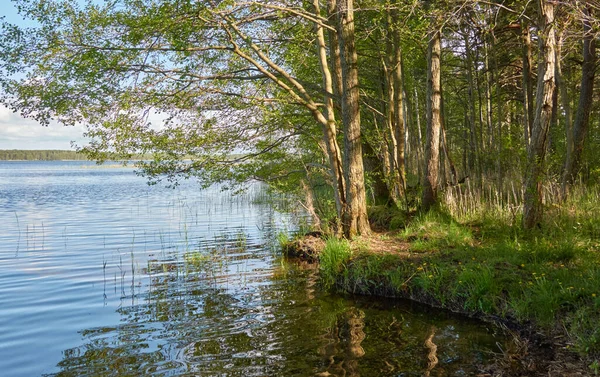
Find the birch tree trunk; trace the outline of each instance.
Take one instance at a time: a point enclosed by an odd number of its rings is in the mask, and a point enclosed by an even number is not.
[[[583,60],[581,86],[579,101],[572,130],[571,145],[572,148],[567,155],[562,181],[562,195],[564,200],[568,193],[569,186],[573,183],[581,165],[581,157],[590,121],[590,112],[592,107],[595,75],[597,61],[595,41],[595,37],[591,29],[590,21],[591,13],[590,8],[585,8],[583,22],[584,27],[583,50]]]
[[[553,97],[555,89],[555,31],[554,18],[556,5],[554,1],[546,0],[538,0],[539,23],[540,27],[538,35],[539,41],[539,57],[535,116],[532,127],[531,140],[528,150],[528,165],[525,178],[524,206],[523,225],[525,229],[531,229],[540,225],[543,213],[542,192],[545,163],[546,146],[549,128],[553,111]]]

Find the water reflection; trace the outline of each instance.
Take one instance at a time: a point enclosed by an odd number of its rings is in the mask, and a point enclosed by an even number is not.
[[[293,228],[299,214],[284,214],[256,198],[262,194],[259,188],[235,199],[217,189],[198,191],[195,185],[184,185],[175,191],[146,185],[128,169],[92,169],[78,165],[30,164],[0,165],[0,217],[5,229],[0,238],[0,370],[11,376],[186,376],[416,376],[473,375],[502,339],[480,324],[398,301],[326,294],[318,288],[318,267],[279,259],[273,242],[278,231]]]
[[[366,336],[364,329],[364,321],[365,313],[356,307],[352,307],[345,312],[338,315],[333,325],[329,328],[325,339],[327,343],[320,351],[329,364],[326,367],[324,372],[317,373],[321,376],[331,375],[360,376],[358,368],[358,360],[365,355],[365,351],[361,345]]]
[[[476,323],[462,322],[444,313],[435,313],[400,302],[386,302],[376,299],[343,297],[324,294],[314,289],[315,270],[280,261],[265,273],[247,277],[245,281],[232,274],[230,284],[224,284],[224,276],[212,273],[222,261],[209,260],[198,266],[188,266],[186,272],[158,274],[152,278],[152,286],[138,304],[119,308],[120,325],[112,327],[97,327],[81,331],[82,345],[65,351],[56,376],[107,375],[122,376],[157,375],[248,376],[316,375],[321,376],[422,376],[471,375],[477,371],[476,366],[487,359],[496,339],[490,332]],[[233,253],[220,258],[240,259],[240,254]]]

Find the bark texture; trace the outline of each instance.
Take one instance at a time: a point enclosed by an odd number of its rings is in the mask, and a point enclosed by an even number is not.
[[[338,0],[336,8],[337,12],[337,24],[338,40],[340,48],[342,76],[342,116],[344,132],[344,165],[346,177],[346,191],[347,205],[343,215],[342,221],[345,237],[352,238],[357,235],[370,234],[370,229],[367,212],[361,139],[357,55],[355,44],[353,0]]]
[[[583,40],[583,59],[580,95],[574,123],[572,129],[572,136],[566,140],[572,140],[567,156],[562,181],[562,192],[563,200],[567,195],[569,186],[573,183],[581,165],[581,159],[588,130],[590,121],[590,115],[593,99],[594,83],[597,60],[594,34],[592,32],[589,20],[591,13],[589,9],[585,9],[584,28],[585,34]]]
[[[439,155],[441,124],[441,64],[440,60],[441,56],[441,34],[440,30],[436,30],[431,33],[430,40],[428,47],[428,68],[427,91],[427,127],[425,157],[425,173],[423,183],[423,189],[422,204],[424,210],[428,210],[438,202],[438,197]]]
[[[536,93],[536,105],[534,121],[532,125],[531,140],[528,150],[528,165],[525,178],[524,206],[523,225],[525,229],[531,229],[540,225],[543,213],[542,192],[545,164],[546,149],[549,128],[553,111],[553,99],[555,88],[555,33],[554,18],[556,5],[554,1],[538,0],[540,30],[538,34],[539,40],[540,59],[538,66],[538,79]]]

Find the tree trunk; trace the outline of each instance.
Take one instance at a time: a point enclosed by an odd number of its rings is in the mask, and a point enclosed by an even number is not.
[[[423,182],[423,187],[422,204],[424,210],[428,210],[438,202],[439,153],[440,140],[441,120],[441,65],[440,61],[441,55],[441,31],[437,29],[430,34],[430,39],[428,47],[428,67],[427,90],[427,129],[425,153],[425,174]]]
[[[487,124],[487,137],[485,140],[484,145],[487,149],[488,153],[493,153],[494,145],[493,119],[492,98],[492,75],[489,61],[490,47],[487,40],[488,36],[484,34],[483,38],[484,54],[485,89],[486,122]],[[485,167],[487,173],[488,172],[493,169],[487,163]]]
[[[342,115],[344,130],[344,165],[346,177],[346,190],[347,206],[342,219],[342,223],[345,236],[351,238],[357,235],[363,235],[371,233],[367,215],[366,196],[364,181],[364,170],[362,152],[360,122],[357,54],[355,46],[353,0],[337,0],[337,30],[341,56],[342,82],[343,89],[342,96]]]
[[[393,42],[392,33],[393,23],[390,9],[388,9],[386,20],[386,37],[385,41],[386,47],[384,62],[385,84],[385,93],[386,97],[383,100],[386,105],[385,111],[387,131],[386,138],[388,141],[388,156],[390,168],[389,176],[386,179],[389,185],[390,190],[393,194],[394,199],[397,200],[399,196],[400,190],[398,171],[398,162],[397,158],[398,150],[398,144],[397,135],[395,131],[396,127],[396,107],[394,103],[396,89],[394,80],[395,64],[395,47]]]
[[[386,11],[386,25],[385,42],[386,46],[385,55],[383,61],[385,80],[385,94],[384,103],[386,103],[385,112],[386,122],[388,134],[386,136],[388,143],[390,174],[386,179],[393,194],[394,199],[405,197],[405,155],[406,137],[405,128],[402,74],[400,35],[398,27],[398,13],[397,9],[388,7]]]
[[[392,82],[394,87],[392,100],[394,111],[394,132],[397,145],[395,158],[396,162],[396,172],[398,179],[399,192],[401,197],[406,197],[406,190],[405,153],[405,126],[403,96],[402,63],[400,40],[400,32],[398,26],[398,13],[397,9],[392,9],[391,12],[392,28],[391,26],[393,51]]]
[[[554,15],[556,6],[554,1],[544,0],[538,0],[540,29],[538,34],[539,42],[540,58],[538,66],[538,73],[535,116],[532,128],[531,141],[528,151],[528,165],[525,180],[525,191],[523,225],[525,229],[530,229],[540,225],[543,213],[542,198],[542,182],[544,175],[546,147],[548,132],[553,110],[553,97],[555,89],[555,36]]]
[[[338,104],[339,105],[335,108],[339,110],[342,99],[343,90],[342,77],[342,68],[339,38],[337,31],[329,30],[329,38],[330,56],[333,78],[334,97]],[[337,25],[337,0],[327,0],[328,10],[328,14],[329,24],[333,26]]]
[[[346,201],[344,175],[340,150],[337,141],[337,133],[334,106],[333,79],[327,61],[327,54],[323,27],[317,23],[315,23],[317,38],[317,44],[319,61],[323,80],[323,87],[325,94],[325,116],[327,120],[327,124],[322,124],[323,138],[326,148],[329,160],[333,184],[336,207],[338,219],[342,218],[343,209],[346,205]],[[316,15],[320,16],[319,0],[312,0]]]
[[[417,139],[417,176],[421,177],[423,172],[425,171],[424,163],[425,161],[424,157],[423,145],[423,141],[421,125],[421,119],[419,105],[419,101],[418,92],[416,86],[415,86],[413,91],[414,95],[414,105],[415,109],[414,110],[416,119]]]
[[[522,28],[523,50],[522,52],[523,68],[522,76],[524,116],[525,120],[524,125],[524,137],[526,148],[529,148],[534,117],[533,94],[533,86],[532,79],[533,81],[531,42],[531,38],[529,29],[529,25],[526,21],[522,21]]]
[[[566,139],[566,145],[565,168],[562,179],[561,195],[562,199],[566,199],[566,194],[567,186],[565,185],[564,174],[566,170],[567,162],[571,160],[571,155],[573,148],[572,125],[573,127],[572,118],[572,111],[571,100],[567,86],[567,81],[565,76],[570,76],[570,69],[565,73],[562,68],[561,60],[560,58],[562,54],[561,52],[562,48],[560,44],[557,47],[557,80],[558,89],[557,89],[560,93],[560,100],[564,114],[564,128]]]
[[[583,21],[585,34],[583,40],[583,59],[581,88],[578,106],[572,131],[572,150],[567,155],[562,181],[562,194],[564,200],[567,195],[569,186],[573,183],[581,165],[581,158],[588,129],[593,98],[594,83],[597,60],[594,35],[591,29],[590,21],[591,13],[589,7],[583,10],[585,15]]]
[[[470,41],[468,40],[472,37],[465,31],[464,37],[466,60],[466,66],[468,86],[468,97],[469,101],[467,114],[468,114],[467,118],[469,126],[469,137],[468,170],[470,175],[473,175],[476,164],[476,159],[481,158],[478,150],[476,125],[476,107],[477,103],[475,97],[475,90],[476,88],[473,76],[473,56]]]

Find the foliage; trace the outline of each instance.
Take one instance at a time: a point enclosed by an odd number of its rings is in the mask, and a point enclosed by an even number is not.
[[[335,19],[321,0],[318,15],[311,2],[255,1],[192,2],[185,0],[120,0],[108,2],[64,0],[12,0],[30,26],[3,23],[0,35],[0,80],[3,104],[46,125],[53,119],[64,124],[85,123],[91,143],[80,148],[92,160],[131,160],[134,155],[153,156],[136,163],[152,182],[197,178],[203,183],[228,182],[232,187],[256,179],[268,182],[278,190],[298,193],[301,181],[325,195],[319,199],[323,223],[336,222],[330,208],[340,211],[330,151],[324,145],[323,127],[328,121],[327,98],[334,98],[333,134],[327,137],[341,145],[343,133],[338,132],[342,93],[327,93],[316,41],[316,29],[323,28],[330,74],[338,81],[333,63]],[[416,208],[411,190],[418,190],[424,167],[427,68],[425,43],[429,30],[439,19],[442,33],[443,143],[440,165],[440,190],[455,191],[457,180],[467,179],[479,188],[489,187],[491,196],[514,197],[514,207],[520,209],[527,162],[525,53],[528,47],[533,71],[540,54],[531,35],[527,44],[522,33],[539,35],[535,2],[511,1],[507,3],[390,1],[356,0],[355,38],[358,55],[361,129],[368,189],[375,203],[395,203],[408,213]],[[549,134],[548,155],[542,179],[546,190],[562,175],[582,76],[580,47],[587,23],[593,34],[599,29],[594,12],[587,16],[582,2],[564,2],[557,5],[557,30],[561,36],[558,102],[563,108],[555,112]],[[597,101],[591,103],[591,120],[578,178],[595,185],[599,174]],[[405,174],[411,182],[400,183],[389,152],[404,139]],[[397,101],[401,101],[403,132],[391,130],[390,118]],[[400,67],[402,96],[394,96],[390,75],[393,63]],[[405,221],[399,216],[393,227],[402,227]],[[340,157],[345,158],[348,151],[340,147]],[[401,57],[395,64],[390,55]]]
[[[314,128],[291,102],[290,95],[265,78],[269,75],[251,63],[254,45],[268,43],[269,54],[274,57],[291,52],[297,31],[284,16],[266,23],[273,12],[263,9],[266,13],[247,26],[242,23],[248,9],[224,2],[218,6],[184,1],[160,1],[144,2],[125,0],[117,2],[79,4],[74,1],[17,1],[22,15],[36,21],[38,27],[22,28],[4,23],[0,45],[2,60],[4,102],[14,109],[45,124],[54,119],[65,124],[85,122],[90,145],[79,148],[92,159],[130,160],[134,154],[151,154],[153,159],[137,162],[138,167],[154,181],[165,178],[170,182],[196,176],[207,184],[216,181],[244,182],[253,178],[268,180],[276,184],[286,178],[292,178],[285,184],[293,186],[306,173],[297,167],[324,159],[311,153],[315,149],[314,140],[299,141],[299,134],[313,134]],[[253,43],[245,43],[245,38],[278,34],[283,28],[290,35],[285,44],[256,38]],[[244,156],[230,160],[231,152]],[[230,41],[228,33],[237,33],[236,39]],[[305,154],[289,153],[300,150],[309,152]],[[219,29],[218,23],[230,25]]]

